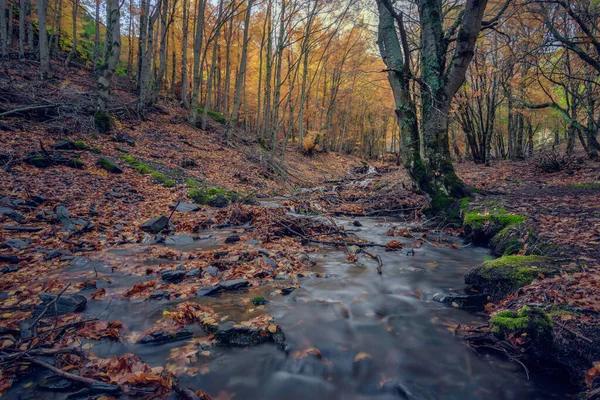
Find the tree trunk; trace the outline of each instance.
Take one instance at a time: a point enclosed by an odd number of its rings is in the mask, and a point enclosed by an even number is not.
[[[203,36],[205,0],[199,0],[198,12],[196,26],[196,32],[194,44],[194,54],[193,77],[193,81],[192,96],[190,110],[189,123],[194,126],[196,125],[199,102],[199,91],[201,80],[201,73],[200,66],[202,46]]]
[[[107,44],[106,63],[103,67],[103,71],[98,80],[98,96],[97,107],[95,117],[96,124],[103,133],[107,133],[110,129],[110,121],[107,110],[112,82],[115,71],[120,58],[121,48],[120,15],[120,7],[119,0],[107,0],[109,13],[107,16],[107,29],[106,34],[107,38],[106,42]]]
[[[65,62],[65,69],[69,65],[71,58],[76,56],[77,52],[77,15],[79,0],[73,0],[72,11],[72,34],[73,38],[72,42],[72,48]]]
[[[25,38],[26,34],[25,29],[26,2],[26,0],[20,0],[19,3],[19,59],[22,60],[25,58]]]
[[[39,31],[39,47],[40,69],[40,73],[43,79],[49,76],[50,68],[50,62],[48,38],[46,26],[46,16],[47,0],[38,0],[37,3],[38,25]]]
[[[93,64],[93,68],[95,71],[98,66],[99,57],[100,53],[100,20],[99,22],[100,14],[100,0],[95,0],[95,30],[94,43]]]
[[[0,0],[0,45],[2,58],[8,59],[8,33],[7,29],[6,8],[6,0]],[[9,16],[12,17],[12,15]]]
[[[212,56],[208,79],[207,82],[207,91],[206,100],[204,104],[202,117],[201,128],[202,130],[206,130],[206,125],[208,117],[208,112],[211,106],[211,100],[213,88],[213,84],[214,76],[216,72],[216,66],[218,47],[218,42],[220,35],[221,21],[223,14],[223,0],[219,0],[219,8],[216,23],[216,31],[214,35]]]
[[[187,55],[188,47],[188,27],[189,23],[188,10],[187,11],[188,5],[187,0],[183,0],[183,23],[182,56],[182,73],[181,94],[181,98],[183,105],[187,108],[189,107],[188,94],[188,59]]]
[[[234,100],[233,109],[229,120],[227,132],[227,141],[229,142],[231,133],[235,124],[237,123],[239,110],[241,104],[242,84],[244,80],[246,69],[249,37],[248,39],[251,12],[253,0],[248,0],[245,18],[245,24],[244,28],[242,50],[239,70],[236,78]]]

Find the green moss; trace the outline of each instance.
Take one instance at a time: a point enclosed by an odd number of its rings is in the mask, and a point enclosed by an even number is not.
[[[545,276],[555,274],[558,269],[552,264],[551,260],[545,257],[532,255],[530,256],[505,256],[491,261],[487,261],[480,265],[470,270],[465,277],[465,282],[475,288],[491,295],[493,298],[498,299],[517,290],[521,287],[530,283],[541,274]]]
[[[223,207],[239,200],[240,198],[239,194],[233,191],[229,191],[221,188],[211,187],[203,185],[199,185],[189,190],[189,197],[195,202],[201,204],[205,204],[218,207]]]
[[[529,342],[534,350],[548,351],[552,346],[553,334],[553,322],[550,316],[540,308],[534,307],[524,306],[517,312],[508,310],[500,312],[492,316],[490,320],[491,331],[500,338],[506,338],[510,335],[515,336],[520,336]]]
[[[224,123],[227,121],[223,114],[213,111],[208,111],[207,114],[212,117],[215,121],[220,123]],[[204,110],[203,108],[198,108],[198,114],[203,114]]]
[[[525,216],[509,214],[507,210],[502,208],[496,208],[485,214],[475,211],[464,212],[463,227],[466,237],[476,244],[485,244],[498,233],[507,227],[521,223],[527,218]]]
[[[251,299],[252,303],[256,306],[267,304],[269,302],[265,297],[261,296],[256,296]]]
[[[80,140],[78,141],[73,142],[73,145],[79,150],[91,150],[90,146],[89,146],[83,141]]]
[[[121,158],[128,163],[130,167],[141,174],[150,174],[154,182],[158,183],[166,187],[173,187],[176,185],[175,181],[171,179],[163,173],[155,170],[150,166],[133,157],[124,155],[126,156],[121,156]]]
[[[471,189],[471,193],[476,194],[481,193],[481,189],[474,187],[472,188]]]
[[[102,152],[102,150],[98,147],[94,147],[90,150],[94,153],[97,154],[101,154]]]
[[[104,133],[109,133],[110,131],[110,117],[107,113],[103,113],[97,110],[94,114],[94,123],[99,132]]]
[[[597,183],[590,182],[586,183],[572,184],[571,187],[578,189],[589,189],[587,190],[596,189],[600,189],[600,183]]]
[[[98,165],[102,168],[109,172],[114,173],[122,173],[122,171],[120,167],[114,162],[113,161],[106,158],[99,158],[98,161]]]
[[[67,164],[70,167],[78,169],[82,169],[84,168],[84,164],[81,160],[77,158],[72,158],[74,159],[69,160]]]

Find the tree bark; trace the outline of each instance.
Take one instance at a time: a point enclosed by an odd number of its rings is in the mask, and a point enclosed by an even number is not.
[[[47,33],[46,22],[46,16],[47,0],[38,0],[37,3],[38,25],[39,33],[39,47],[40,69],[40,73],[43,79],[47,78],[50,72],[50,62],[48,37]]]
[[[8,33],[7,29],[6,8],[6,0],[0,0],[0,45],[2,58],[8,58]]]
[[[194,126],[196,125],[199,102],[199,92],[201,80],[201,71],[200,67],[203,36],[205,2],[206,0],[199,0],[198,11],[196,26],[196,32],[194,44],[194,54],[193,77],[193,81],[192,96],[190,110],[189,123]]]

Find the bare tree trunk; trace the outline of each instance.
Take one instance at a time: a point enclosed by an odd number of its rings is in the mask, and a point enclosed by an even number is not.
[[[134,52],[133,50],[134,46],[133,46],[135,34],[134,33],[133,19],[134,11],[133,0],[129,0],[129,10],[128,33],[128,46],[127,69],[127,74],[129,78],[132,78],[133,74],[132,70],[133,66],[133,58]]]
[[[34,43],[33,20],[33,8],[31,4],[31,0],[26,0],[26,7],[27,29],[27,34],[28,52],[33,53],[35,52]]]
[[[197,120],[197,116],[199,103],[199,91],[201,80],[201,73],[200,66],[202,50],[204,20],[205,0],[199,0],[198,12],[196,26],[196,31],[194,45],[194,54],[193,77],[192,99],[191,100],[189,122],[191,125],[195,126]]]
[[[261,138],[267,137],[271,140],[271,90],[272,68],[272,0],[268,0],[266,17],[267,21],[267,39],[265,61],[265,80],[264,103],[264,112],[261,132],[260,135]],[[270,145],[272,146],[275,144],[270,141]]]
[[[19,3],[19,59],[22,60],[25,58],[25,38],[26,34],[25,29],[26,4],[26,0],[20,0]]]
[[[67,57],[65,63],[65,67],[69,67],[68,66],[72,57],[76,56],[77,52],[77,15],[79,0],[73,0],[72,13],[72,32],[73,38],[72,42],[73,42],[71,51]]]
[[[213,40],[213,49],[212,54],[211,65],[207,82],[207,93],[206,98],[203,109],[201,128],[203,130],[205,130],[208,117],[208,112],[211,106],[211,100],[213,88],[213,83],[214,77],[216,70],[216,66],[218,46],[218,42],[220,34],[220,28],[221,20],[223,16],[223,0],[219,0],[219,8],[216,23],[215,32]]]
[[[8,17],[8,29],[7,42],[9,47],[10,47],[12,43],[13,33],[13,26],[14,14],[13,16],[14,10],[14,3],[18,0],[9,0]]]
[[[188,47],[188,27],[189,23],[188,10],[187,11],[188,5],[187,0],[183,0],[183,28],[182,51],[182,79],[181,98],[183,105],[187,108],[189,107],[188,94],[188,59],[187,55]]]
[[[0,45],[2,58],[8,59],[8,41],[6,11],[6,0],[0,0]]]
[[[98,66],[99,57],[100,53],[100,20],[99,22],[100,16],[100,0],[95,0],[95,31],[94,42],[93,65],[93,69],[96,70]]]
[[[95,115],[95,121],[101,132],[106,133],[110,130],[110,119],[107,110],[112,82],[115,71],[120,58],[121,47],[120,16],[120,7],[119,0],[107,0],[109,4],[108,7],[109,13],[107,16],[107,29],[106,33],[107,37],[106,43],[108,43],[106,57],[107,63],[103,67],[103,71],[98,80],[98,96],[97,107]]]
[[[251,12],[253,0],[248,0],[245,18],[245,24],[244,28],[242,50],[239,70],[236,79],[234,101],[232,113],[229,119],[227,134],[227,141],[229,142],[231,133],[233,126],[237,123],[239,110],[241,103],[241,98],[242,84],[245,78],[248,48],[249,37],[248,39]]]
[[[160,25],[159,58],[159,66],[155,83],[153,96],[155,102],[161,91],[164,77],[167,67],[167,57],[166,53],[167,47],[167,35],[168,25],[167,21],[168,15],[168,0],[160,0]]]
[[[39,31],[39,47],[40,69],[40,73],[43,79],[49,76],[50,70],[50,62],[48,37],[47,33],[46,22],[46,16],[47,0],[38,0],[37,3],[38,25]]]

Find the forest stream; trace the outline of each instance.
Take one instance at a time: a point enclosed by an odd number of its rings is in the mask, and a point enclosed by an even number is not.
[[[184,355],[199,353],[188,366],[196,373],[181,375],[182,382],[192,387],[201,387],[212,396],[227,395],[237,399],[458,399],[516,400],[521,399],[564,399],[568,388],[528,373],[523,366],[498,355],[481,356],[472,351],[452,334],[457,324],[484,325],[485,319],[472,312],[459,309],[433,300],[434,295],[461,294],[464,287],[463,276],[467,270],[490,257],[486,248],[464,245],[460,238],[445,236],[438,239],[462,247],[458,252],[450,246],[435,246],[427,243],[412,252],[410,239],[398,238],[406,247],[401,251],[387,253],[382,247],[369,251],[379,255],[383,263],[382,275],[377,274],[375,261],[366,259],[352,265],[346,261],[346,252],[324,246],[319,253],[311,253],[314,275],[298,278],[299,287],[286,296],[272,290],[279,280],[267,282],[263,286],[194,299],[233,321],[240,321],[265,313],[271,314],[286,336],[285,348],[269,343],[250,347],[198,346],[186,340],[157,345],[102,341],[94,343],[93,350],[99,358],[135,353],[151,366],[158,365],[176,366]],[[109,304],[91,299],[84,314],[124,321],[130,331],[144,331],[176,304],[178,300],[131,300],[114,298]],[[406,227],[408,223],[399,218],[379,217],[363,217],[358,219],[338,218],[334,221],[362,239],[383,244],[390,239],[385,234],[391,226]],[[149,278],[112,271],[99,263],[90,270],[71,269],[68,276],[80,282],[95,274],[97,279],[108,278],[110,282],[104,281],[107,292],[116,292]],[[35,398],[56,399],[74,398],[67,392],[41,392],[40,387],[25,380],[11,389],[6,398],[31,399]],[[202,232],[205,238],[184,249],[189,252],[219,248],[216,238],[229,234],[230,228]],[[108,251],[105,256],[120,259],[125,263],[136,263],[136,255],[145,252],[145,245],[136,245],[126,249]],[[259,307],[241,300],[263,295],[270,303]],[[207,335],[199,325],[189,326],[196,340]],[[263,201],[263,206],[277,206],[277,200]],[[160,264],[163,260],[154,258],[145,265]]]

